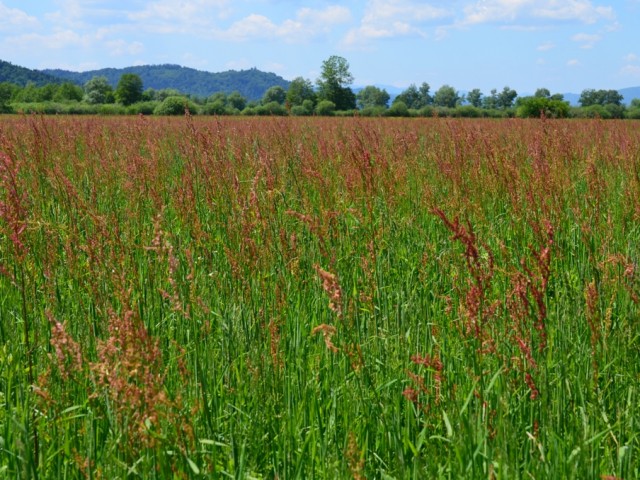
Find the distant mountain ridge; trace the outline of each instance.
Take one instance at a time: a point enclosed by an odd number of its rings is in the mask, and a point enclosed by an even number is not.
[[[52,83],[61,83],[62,81],[58,78],[39,71],[26,68],[27,67],[18,66],[6,61],[0,60],[0,82],[9,82],[23,87],[30,83],[40,86]]]
[[[162,89],[175,89],[181,92],[203,97],[207,97],[214,93],[221,92],[229,93],[237,91],[249,100],[257,100],[261,98],[266,90],[273,86],[280,86],[284,89],[288,89],[290,82],[275,74],[261,71],[255,68],[238,71],[232,70],[216,73],[208,72],[172,64],[150,65],[134,66],[123,68],[107,68],[83,72],[75,72],[57,69],[48,69],[41,71],[46,74],[82,85],[95,76],[104,76],[112,86],[116,86],[122,74],[127,73],[139,75],[145,88]]]

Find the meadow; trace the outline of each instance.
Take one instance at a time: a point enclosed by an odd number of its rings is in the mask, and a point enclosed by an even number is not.
[[[0,117],[0,478],[76,479],[149,478],[333,478],[631,479],[640,477],[640,127],[639,121],[486,119],[242,118],[54,117],[26,115]]]

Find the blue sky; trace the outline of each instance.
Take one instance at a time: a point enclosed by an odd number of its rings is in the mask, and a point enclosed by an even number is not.
[[[640,0],[427,0],[356,0],[339,3],[322,0],[152,0],[0,0],[0,59],[31,68],[61,68],[79,71],[135,65],[173,63],[213,72],[254,67],[276,73],[287,79],[302,76],[315,81],[323,60],[334,54],[347,58],[357,86],[372,84],[404,87],[426,81],[435,90],[445,83],[464,91],[479,88],[485,93],[508,85],[523,95],[543,86],[554,92],[580,92],[586,88],[617,89],[640,85]]]

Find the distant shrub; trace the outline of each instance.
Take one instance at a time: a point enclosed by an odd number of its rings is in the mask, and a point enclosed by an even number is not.
[[[525,118],[540,118],[543,113],[546,117],[555,118],[564,118],[569,116],[569,104],[561,100],[555,100],[544,97],[526,97],[519,100],[517,110],[517,116]]]
[[[302,105],[292,106],[290,112],[292,116],[307,116],[311,114],[309,113]]]
[[[84,103],[76,102],[70,102],[72,103],[63,104],[64,108],[63,109],[63,113],[77,115],[88,115],[97,113],[97,109],[95,105],[89,105]]]
[[[640,108],[631,108],[627,110],[625,114],[625,118],[632,119],[640,119]]]
[[[478,118],[482,116],[482,113],[480,109],[471,105],[465,105],[457,108],[457,116],[461,117],[470,118]]]
[[[257,115],[264,116],[268,116],[272,115],[279,116],[284,116],[288,113],[285,107],[276,101],[272,101],[264,105],[261,105],[255,108]]]
[[[576,118],[595,118],[608,119],[612,118],[611,114],[604,106],[597,104],[588,106],[577,108],[571,110],[572,116]]]
[[[133,104],[127,108],[127,114],[131,114],[136,115],[140,114],[145,115],[150,115],[154,114],[155,110],[161,103],[157,101],[147,101],[145,102],[140,102]]]
[[[19,102],[12,104],[12,106],[15,112],[21,113],[54,114],[58,114],[65,113],[65,105],[57,102],[45,101],[47,102]]]
[[[314,112],[315,105],[314,101],[310,99],[307,99],[303,101],[302,105],[309,115],[312,115]]]
[[[347,110],[337,110],[334,112],[334,116],[343,117],[352,117],[358,114],[358,110],[353,109],[349,109]]]
[[[434,114],[434,108],[431,106],[426,106],[422,108],[416,113],[420,116],[425,117],[432,117]]]
[[[336,107],[335,103],[328,100],[323,100],[318,103],[315,109],[315,113],[321,116],[330,116],[335,114]]]
[[[314,111],[314,101],[307,99],[303,101],[302,105],[296,105],[292,107],[290,111],[291,115],[296,116],[308,116],[313,115]]]
[[[122,115],[126,114],[126,107],[116,104],[103,104],[98,106],[97,113],[101,115]]]
[[[373,106],[371,107],[367,107],[361,110],[359,113],[361,116],[370,117],[378,117],[383,116],[387,113],[387,108],[382,106]]]
[[[386,114],[387,116],[398,117],[409,117],[409,110],[405,102],[401,101],[397,101],[392,104],[392,106],[387,110]]]
[[[212,102],[205,103],[201,110],[203,114],[208,115],[228,115],[232,113],[232,109],[227,106],[225,101],[221,99],[217,99]]]
[[[169,96],[162,101],[155,109],[153,113],[156,115],[166,116],[164,115],[184,115],[187,110],[193,115],[198,113],[198,109],[197,105],[184,96]]]

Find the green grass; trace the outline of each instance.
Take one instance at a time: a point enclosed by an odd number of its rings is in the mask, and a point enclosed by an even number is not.
[[[595,478],[635,478],[639,476],[640,282],[640,130],[635,122],[507,120],[269,118],[173,119],[22,116],[0,118],[0,475],[9,478]]]

